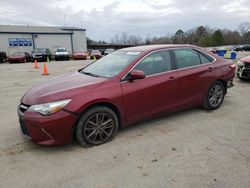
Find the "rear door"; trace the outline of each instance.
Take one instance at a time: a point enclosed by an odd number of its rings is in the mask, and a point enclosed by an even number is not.
[[[140,70],[144,72],[146,76],[144,79],[137,80],[131,81],[125,80],[121,82],[121,86],[123,94],[127,121],[132,122],[137,121],[155,114],[175,108],[176,104],[176,83],[175,85],[176,72],[173,68],[170,53],[168,50],[165,50],[152,53],[146,57],[133,68],[135,70]]]
[[[177,73],[178,81],[177,79],[178,88],[178,92],[177,96],[179,101],[177,102],[179,107],[184,106],[186,107],[200,104],[203,100],[204,96],[206,93],[208,88],[215,78],[216,74],[215,73],[215,67],[212,63],[214,59],[211,57],[197,50],[189,48],[185,48],[181,49],[174,49],[173,51],[177,68]]]

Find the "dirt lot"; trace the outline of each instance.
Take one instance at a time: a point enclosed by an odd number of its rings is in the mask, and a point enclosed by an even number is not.
[[[120,187],[151,187],[155,188],[178,187],[216,187],[220,188],[225,187],[250,187],[250,82],[242,82],[235,78],[235,87],[230,89],[221,108],[215,111],[210,112],[197,108],[176,113],[122,129],[113,141],[101,146],[90,148],[81,148],[76,142],[58,147],[50,147],[38,146],[24,140],[20,135],[16,109],[24,92],[33,85],[60,74],[76,70],[86,65],[89,61],[70,61],[66,62],[52,62],[48,65],[50,76],[41,76],[42,67],[35,71],[31,63],[23,64],[0,64],[0,120],[0,187],[99,187],[103,188]]]

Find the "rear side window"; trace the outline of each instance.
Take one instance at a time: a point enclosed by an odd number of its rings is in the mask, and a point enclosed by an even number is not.
[[[134,69],[136,70],[140,70],[144,72],[146,76],[155,74],[168,71],[172,69],[171,62],[170,52],[168,50],[164,50],[164,51],[155,52],[149,55],[138,64]]]
[[[201,63],[201,62],[198,52],[194,50],[190,49],[175,49],[174,51],[176,59],[176,61],[178,68],[182,68],[194,66],[202,64]]]
[[[206,64],[214,61],[215,60],[211,57],[205,54],[201,53],[198,52],[200,57],[201,62],[202,64]]]

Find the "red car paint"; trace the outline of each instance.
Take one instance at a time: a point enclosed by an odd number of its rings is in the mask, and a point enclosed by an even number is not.
[[[75,52],[73,55],[73,59],[76,60],[86,60],[88,55],[86,52],[80,51],[79,52]]]
[[[21,124],[25,126],[22,130],[24,134],[29,133],[29,139],[37,144],[48,145],[55,145],[67,143],[72,139],[75,125],[82,114],[90,107],[94,105],[101,104],[111,106],[114,108],[120,120],[120,126],[124,127],[131,124],[169,112],[184,108],[198,106],[202,105],[208,89],[211,84],[217,80],[221,80],[226,83],[226,81],[234,79],[235,69],[232,61],[223,59],[216,55],[196,46],[186,45],[154,45],[150,46],[144,46],[128,48],[122,50],[131,51],[140,51],[141,55],[124,69],[117,75],[111,78],[93,77],[76,72],[60,76],[36,86],[29,90],[22,98],[21,103],[27,106],[58,101],[66,99],[73,99],[70,103],[64,107],[64,109],[54,114],[48,116],[44,116],[38,113],[18,110]],[[214,62],[197,66],[180,69],[176,69],[133,81],[124,81],[122,80],[131,69],[142,59],[148,54],[155,51],[164,49],[171,50],[176,48],[195,49],[207,54],[215,59]]]
[[[102,56],[101,52],[98,50],[92,50],[90,53],[90,57],[92,60],[95,56],[96,59],[100,59]]]
[[[17,52],[8,57],[8,61],[11,63],[16,62],[21,62],[25,63],[29,61],[30,61],[30,55],[28,53],[24,52]]]

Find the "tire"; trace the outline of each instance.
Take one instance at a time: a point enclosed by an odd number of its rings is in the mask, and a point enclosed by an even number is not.
[[[226,89],[222,82],[218,81],[216,81],[210,86],[207,92],[206,97],[204,101],[203,107],[208,110],[214,110],[220,107],[223,102],[225,94],[226,94]]]
[[[3,57],[1,62],[4,63],[6,63],[6,58]]]
[[[109,108],[105,106],[97,106],[90,109],[82,115],[82,116],[78,122],[76,128],[76,138],[80,145],[84,147],[87,147],[94,146],[106,143],[110,141],[114,138],[117,133],[119,125],[119,122],[117,116],[114,111]]]

